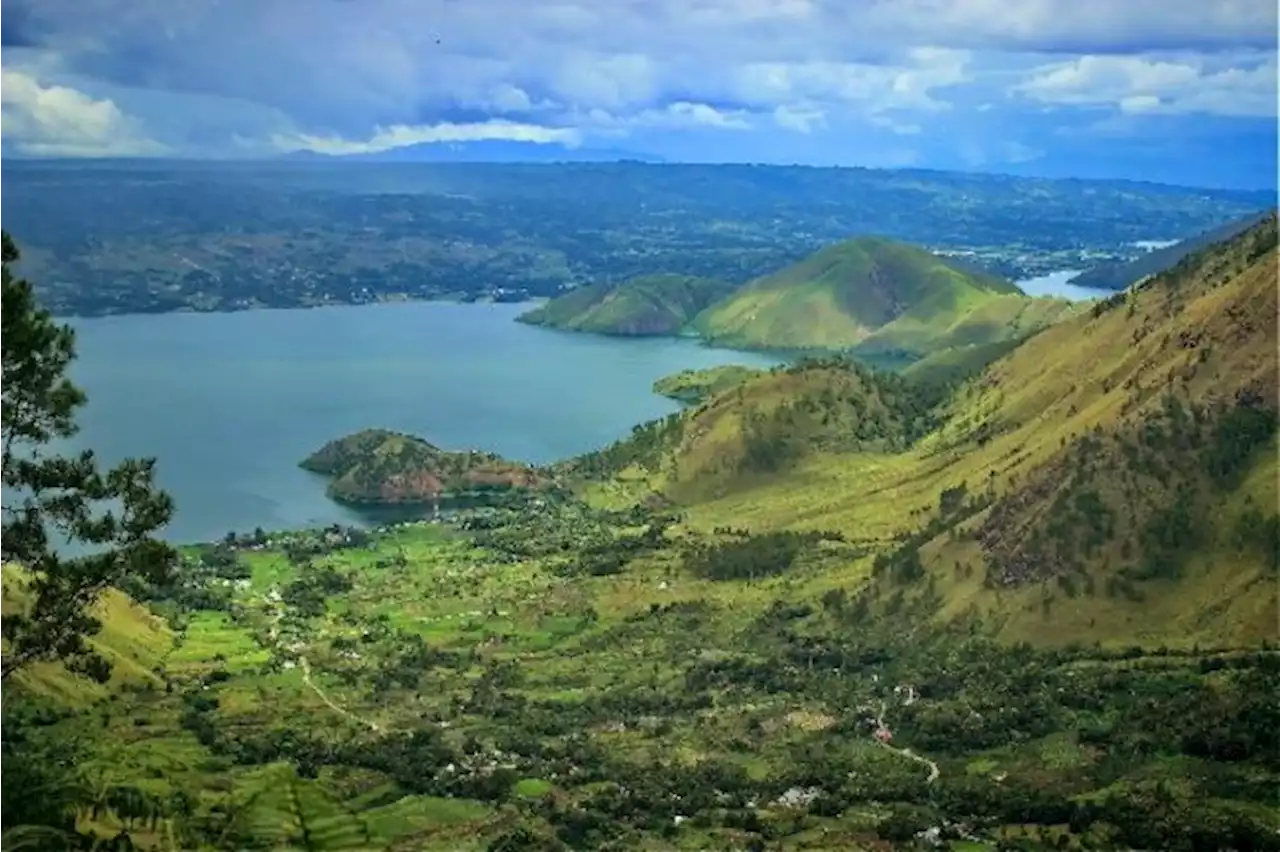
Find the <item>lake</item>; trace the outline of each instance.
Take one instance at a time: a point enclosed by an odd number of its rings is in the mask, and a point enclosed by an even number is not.
[[[1106,297],[1112,295],[1110,291],[1067,283],[1070,279],[1080,274],[1080,270],[1062,270],[1016,282],[1019,287],[1029,296],[1064,298],[1073,301],[1084,301]]]
[[[447,449],[483,448],[514,458],[542,464],[600,447],[628,433],[632,425],[676,411],[679,405],[652,392],[652,381],[675,371],[733,363],[769,367],[776,358],[704,347],[692,340],[607,338],[548,330],[513,322],[528,305],[425,303],[213,314],[138,315],[74,320],[80,355],[71,372],[90,397],[79,418],[84,429],[74,443],[94,448],[108,461],[140,455],[157,457],[159,482],[174,496],[178,511],[165,536],[176,542],[204,541],[260,526],[269,530],[360,520],[359,516],[324,497],[325,480],[296,467],[300,460],[325,442],[365,427],[383,427],[417,434]]]

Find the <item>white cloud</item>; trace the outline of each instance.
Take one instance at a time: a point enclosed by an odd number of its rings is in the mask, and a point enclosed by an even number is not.
[[[1243,117],[1268,117],[1276,115],[1277,67],[1274,56],[1249,67],[1210,68],[1203,58],[1159,59],[1139,57],[1086,56],[1034,69],[1027,79],[1011,88],[1012,93],[1046,104],[1114,108],[1129,114],[1182,114],[1195,113]]]
[[[933,95],[934,90],[963,83],[970,78],[966,68],[971,58],[969,52],[917,47],[908,53],[911,63],[904,65],[880,65],[867,63],[810,61],[793,63],[774,62],[750,63],[730,69],[732,94],[743,102],[769,106],[800,101],[829,103],[860,107],[870,113],[892,109],[937,110],[946,108],[947,104]]]
[[[747,130],[752,126],[741,110],[729,111],[721,110],[706,104],[683,101],[677,101],[666,106],[659,110],[651,109],[642,111],[633,118],[636,123],[664,127],[679,127],[693,125],[730,130]]]
[[[616,109],[630,105],[650,103],[658,93],[658,73],[655,64],[648,56],[636,53],[608,55],[585,53],[576,53],[562,58],[557,65],[550,81],[557,94],[569,102],[584,108]]]
[[[132,118],[123,113],[111,99],[95,99],[76,89],[60,85],[43,85],[32,75],[16,68],[2,68],[0,72],[0,134],[23,153],[39,156],[75,157],[155,155],[165,153],[166,147],[145,136]]]
[[[784,104],[776,107],[773,112],[773,118],[776,124],[780,127],[805,134],[809,134],[816,128],[826,127],[826,117],[823,111],[810,105],[792,105]]]
[[[636,129],[676,130],[702,128],[743,131],[752,129],[751,115],[745,110],[723,110],[704,103],[677,101],[661,107],[653,107],[631,112],[615,113],[603,109],[595,108],[571,114],[569,118],[571,124],[585,131],[612,136],[624,136]]]
[[[443,123],[431,125],[395,125],[377,128],[373,135],[363,140],[347,139],[339,136],[298,133],[272,135],[271,142],[276,149],[283,152],[306,151],[335,155],[377,153],[412,145],[426,143],[451,143],[495,140],[553,144],[557,143],[572,147],[580,143],[580,134],[572,128],[552,128],[495,119],[477,123]]]

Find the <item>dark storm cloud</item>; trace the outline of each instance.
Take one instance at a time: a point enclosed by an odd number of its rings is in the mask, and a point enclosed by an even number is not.
[[[3,15],[0,19],[0,47],[11,48],[28,48],[41,46],[44,34],[38,23],[32,16],[32,5],[22,0],[10,0],[4,6]]]

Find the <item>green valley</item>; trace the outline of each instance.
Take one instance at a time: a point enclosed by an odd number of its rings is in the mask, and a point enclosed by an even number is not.
[[[184,549],[170,577],[133,577],[99,601],[96,644],[115,664],[110,681],[92,684],[53,661],[26,668],[5,683],[4,843],[91,848],[92,839],[147,850],[851,850],[1280,849],[1280,654],[1277,650],[1277,224],[1274,215],[1232,240],[1208,246],[1133,290],[1076,310],[1027,298],[1009,284],[902,245],[858,240],[743,288],[694,321],[708,336],[773,346],[801,341],[926,355],[895,374],[832,353],[762,371],[731,367],[667,377],[654,388],[689,404],[600,450],[536,470],[481,453],[449,453],[415,437],[374,429],[331,442],[303,464],[333,478],[333,497],[354,502],[416,500],[502,480],[503,502],[366,530],[261,531]],[[5,565],[5,615],[24,612],[31,574]]]

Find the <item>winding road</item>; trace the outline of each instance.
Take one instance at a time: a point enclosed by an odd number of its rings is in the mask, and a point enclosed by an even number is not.
[[[306,657],[299,657],[299,663],[302,670],[304,683],[317,694],[324,704],[336,712],[357,723],[364,726],[377,733],[382,733],[384,729],[377,723],[359,716],[355,714],[333,701],[311,678],[311,671],[309,662]]]
[[[309,660],[300,653],[297,658],[302,672],[303,681],[320,699],[328,707],[339,714],[376,733],[384,733],[385,729],[377,723],[359,716],[332,700],[312,678]],[[269,633],[270,640],[278,651],[280,643],[278,626],[285,613],[285,605],[279,600],[268,598],[272,611]]]
[[[940,770],[937,763],[913,752],[908,748],[901,748],[895,747],[873,736],[874,741],[883,747],[902,756],[928,767],[929,772],[926,782],[932,784],[940,775]],[[889,729],[884,719],[888,703],[881,699],[880,708],[876,721],[878,728]],[[914,691],[911,691],[911,698],[908,703],[914,702]]]

